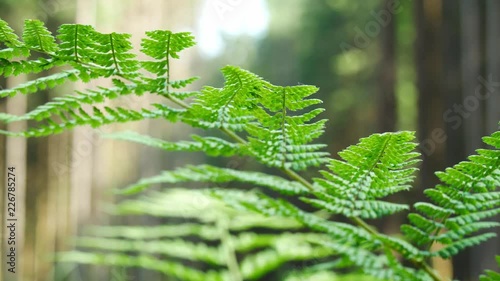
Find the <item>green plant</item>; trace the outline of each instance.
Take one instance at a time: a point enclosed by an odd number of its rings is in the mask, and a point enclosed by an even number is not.
[[[401,227],[402,235],[395,237],[378,232],[368,221],[411,209],[408,205],[383,201],[386,196],[410,189],[419,160],[413,132],[397,132],[372,135],[339,153],[342,160],[331,159],[322,150],[326,145],[312,142],[323,133],[325,121],[316,119],[323,109],[310,107],[322,102],[308,97],[318,91],[316,87],[303,85],[284,87],[274,85],[254,74],[234,66],[223,67],[225,83],[223,88],[205,87],[199,92],[179,91],[197,78],[174,81],[170,80],[170,61],[178,58],[182,50],[195,44],[191,34],[158,30],[146,33],[141,51],[148,59],[139,61],[132,52],[128,34],[101,34],[89,26],[73,24],[61,25],[56,39],[38,20],[26,20],[21,42],[5,21],[0,21],[0,43],[5,46],[0,52],[0,74],[6,77],[21,74],[56,72],[0,92],[0,97],[29,94],[67,82],[80,80],[84,82],[99,78],[111,79],[113,86],[86,90],[57,98],[21,116],[0,113],[0,120],[7,122],[31,120],[38,124],[23,132],[1,132],[13,136],[36,137],[51,135],[82,125],[101,126],[114,123],[156,118],[180,122],[208,130],[221,130],[228,138],[193,136],[191,141],[172,142],[128,132],[110,134],[106,137],[136,142],[170,151],[200,151],[212,156],[239,156],[252,157],[264,165],[281,170],[284,177],[205,165],[184,167],[145,179],[120,191],[128,195],[142,192],[152,184],[210,183],[213,187],[196,191],[176,188],[121,203],[114,208],[117,214],[151,215],[170,218],[165,225],[151,228],[144,226],[114,226],[94,228],[88,237],[81,237],[76,244],[92,252],[74,251],[60,255],[61,260],[116,266],[137,266],[159,271],[182,280],[256,280],[261,276],[277,269],[285,262],[307,260],[313,264],[292,269],[286,280],[332,278],[334,272],[360,272],[381,280],[442,280],[427,262],[432,257],[448,258],[495,235],[491,232],[477,233],[498,226],[499,222],[483,221],[500,213],[500,193],[496,191],[500,183],[500,131],[484,138],[490,149],[480,149],[466,161],[437,174],[442,184],[424,191],[431,203],[417,202],[408,217],[409,223]],[[138,110],[101,105],[105,101],[128,95],[159,95],[166,101]],[[297,174],[302,170],[323,165],[327,167],[318,178],[308,180]],[[235,181],[257,188],[241,190],[231,189],[226,186]],[[330,220],[329,214],[340,214],[353,223]],[[436,242],[444,246],[435,252],[429,246]],[[304,210],[304,204],[317,209],[313,212]],[[181,222],[172,218],[185,218]]]
[[[486,270],[486,275],[481,275],[480,277],[480,281],[491,281],[500,280],[500,273],[492,271],[493,270]],[[497,255],[496,260],[500,268],[500,256],[498,256]]]

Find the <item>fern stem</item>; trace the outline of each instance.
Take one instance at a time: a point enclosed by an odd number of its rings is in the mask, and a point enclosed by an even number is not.
[[[170,55],[170,49],[171,37],[171,33],[168,33],[167,45],[166,48],[167,52],[166,57],[166,64],[167,70],[165,75],[166,75],[166,93],[169,97],[170,95],[170,59],[169,61]]]
[[[110,33],[109,36],[111,49],[113,60],[115,67],[116,70],[119,75],[120,72],[117,61],[115,51],[113,40],[113,33]]]
[[[282,129],[282,140],[283,144],[282,149],[282,168],[287,168],[285,167],[286,161],[286,141],[287,143],[286,136],[286,113],[287,115],[286,106],[286,88],[283,88],[282,93],[282,120],[281,125]]]
[[[79,61],[77,44],[78,42],[78,31],[79,25],[76,25],[75,28],[74,45],[75,60],[78,64]]]
[[[425,271],[433,280],[437,281],[441,281],[441,277],[437,274],[433,268],[423,261],[410,260],[413,264]]]
[[[288,168],[283,168],[282,171],[288,175],[291,178],[299,182],[305,186],[305,187],[311,191],[313,190],[313,185],[309,182],[294,171]]]
[[[240,143],[241,144],[246,144],[247,142],[232,131],[227,129],[228,128],[221,127],[220,130],[225,133],[236,141]]]
[[[238,281],[243,281],[243,279],[236,256],[234,247],[231,235],[229,234],[228,227],[228,223],[227,219],[223,218],[219,218],[217,221],[217,226],[220,232],[221,238],[222,247],[225,255],[226,261],[230,276],[231,276],[231,280]]]

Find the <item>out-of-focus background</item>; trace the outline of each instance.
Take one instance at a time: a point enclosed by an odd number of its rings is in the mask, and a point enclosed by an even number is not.
[[[481,137],[497,130],[500,114],[500,1],[492,0],[192,0],[0,0],[0,16],[20,32],[24,19],[35,18],[43,20],[53,32],[60,24],[73,22],[91,24],[104,33],[113,31],[131,33],[136,47],[146,30],[163,29],[194,32],[198,45],[183,54],[173,67],[174,77],[202,76],[192,89],[205,85],[222,86],[222,77],[218,69],[227,64],[242,66],[279,85],[313,84],[321,87],[318,95],[327,111],[322,116],[330,119],[326,133],[320,142],[327,143],[332,155],[363,137],[376,132],[416,129],[423,158],[420,175],[413,192],[401,195],[396,199],[408,203],[423,199],[422,190],[438,183],[433,171],[441,170],[462,160],[482,146]],[[16,167],[17,182],[18,252],[18,272],[14,277],[5,270],[4,255],[0,259],[0,279],[30,281],[69,280],[67,276],[80,276],[67,268],[57,270],[50,260],[51,253],[68,249],[71,237],[81,232],[87,224],[106,224],[111,220],[103,211],[107,203],[116,200],[110,190],[182,164],[205,161],[201,156],[169,154],[138,145],[100,139],[96,131],[88,128],[80,128],[68,133],[41,139],[0,138],[0,171],[12,166]],[[442,272],[454,272],[454,278],[473,281],[484,268],[495,268],[493,256],[500,253],[500,244],[498,239],[460,254],[453,262],[435,261]],[[100,131],[128,129],[172,140],[185,138],[190,132],[188,127],[153,121],[104,128]],[[71,88],[0,100],[0,111],[20,114],[55,96],[68,93]],[[397,217],[377,223],[383,231],[396,234],[403,217]],[[5,243],[5,192],[0,192],[3,248]],[[0,78],[0,86],[4,88],[21,82],[27,77],[17,77],[7,80]],[[160,276],[148,273],[137,273],[137,280],[164,280]],[[132,98],[124,102],[129,106],[139,107],[148,100]],[[0,124],[0,129],[19,130],[30,124],[17,123],[7,126]],[[96,280],[97,275],[87,272],[75,280]],[[5,173],[1,172],[0,180],[5,183]]]

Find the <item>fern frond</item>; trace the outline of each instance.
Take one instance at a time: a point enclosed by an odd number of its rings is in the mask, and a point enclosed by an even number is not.
[[[55,38],[49,30],[45,27],[44,23],[38,20],[25,20],[22,38],[27,48],[36,50],[45,53],[53,54],[58,50],[58,46],[56,42]]]
[[[43,71],[48,70],[56,66],[61,64],[61,62],[57,60],[51,59],[40,58],[35,60],[29,60],[7,61],[13,58],[1,59],[3,55],[8,56],[10,55],[8,53],[4,53],[0,50],[0,75],[5,77],[16,76],[21,74],[38,73]]]
[[[256,75],[250,72],[231,66],[226,66],[221,70],[225,79],[225,83],[224,88],[220,89],[211,87],[204,87],[201,92],[192,103],[187,115],[187,121],[193,125],[204,128],[222,128],[237,131],[242,131],[248,122],[255,119],[251,112],[255,109],[262,95],[272,95],[272,85]]]
[[[287,275],[285,281],[333,281],[331,280],[338,281],[373,281],[378,280],[368,275],[357,274],[353,274],[339,275],[334,273],[330,271],[324,270],[326,271],[308,271],[302,272],[298,271],[294,271]]]
[[[326,145],[318,144],[308,144],[322,134],[326,119],[315,122],[309,122],[324,110],[316,109],[299,116],[287,116],[291,112],[304,109],[309,106],[320,103],[318,99],[304,99],[317,91],[317,87],[307,86],[281,87],[273,85],[251,72],[232,66],[226,66],[222,70],[225,80],[225,86],[221,89],[206,86],[197,97],[186,115],[186,121],[195,126],[206,128],[219,128],[225,130],[241,131],[245,130],[249,135],[248,149],[252,155],[263,163],[270,166],[298,170],[303,170],[310,166],[317,166],[327,161],[328,153],[319,151]]]
[[[144,227],[117,226],[99,227],[89,231],[92,236],[80,237],[77,241],[78,248],[92,250],[92,254],[78,251],[59,254],[60,261],[108,265],[137,266],[159,271],[169,276],[190,280],[198,280],[197,270],[186,266],[183,262],[188,261],[198,262],[216,269],[208,271],[212,277],[206,275],[204,280],[234,280],[230,267],[230,259],[236,259],[236,269],[244,280],[253,280],[270,272],[286,262],[318,259],[329,256],[333,251],[309,241],[329,238],[323,234],[285,232],[278,234],[255,234],[255,228],[272,230],[277,229],[274,222],[287,223],[284,229],[289,231],[299,228],[301,224],[292,219],[280,217],[269,218],[230,208],[199,191],[191,191],[179,189],[172,189],[166,192],[159,192],[134,200],[128,200],[117,206],[115,214],[156,215],[168,218],[182,218],[192,220],[187,223],[167,225],[154,230],[154,235],[149,232],[144,232]],[[194,234],[197,238],[197,242],[191,242],[186,238]],[[136,253],[137,257],[132,257],[129,253]],[[247,226],[241,227],[242,220]],[[153,266],[162,264],[162,268]]]
[[[267,187],[274,190],[279,191],[284,194],[296,195],[305,194],[307,190],[300,184],[296,182],[287,180],[277,176],[268,175],[260,172],[255,172],[241,171],[225,168],[220,168],[208,165],[202,165],[200,166],[188,166],[184,168],[180,168],[173,171],[165,171],[160,175],[149,178],[140,179],[140,181],[125,188],[121,193],[130,194],[136,193],[144,189],[153,184],[164,183],[195,182],[209,182],[216,183],[236,181],[253,184],[260,186]],[[141,141],[145,140],[141,136]]]
[[[140,134],[133,132],[118,132],[102,136],[113,139],[130,141],[135,142],[169,151],[176,151],[203,152],[210,156],[223,156],[227,157],[235,155],[244,155],[240,144],[232,143],[216,137],[204,137],[193,135],[190,137],[195,141],[184,141],[170,142]]]
[[[67,95],[60,97],[56,97],[51,101],[39,106],[35,109],[21,116],[3,114],[5,115],[0,116],[0,120],[7,123],[25,120],[32,120],[41,121],[56,116],[67,113],[70,110],[77,110],[86,104],[90,105],[94,105],[98,103],[102,103],[107,100],[112,100],[116,98],[134,93],[135,87],[134,85],[124,85],[120,87],[114,87],[108,88],[100,87],[96,90],[76,91],[77,95]]]
[[[167,65],[163,65],[159,62],[165,62],[168,57],[178,59],[181,51],[195,45],[194,37],[188,32],[173,33],[173,32],[166,30],[147,31],[146,34],[149,38],[143,38],[141,45],[142,47],[141,52],[159,61],[154,64],[148,62],[143,66],[151,72],[161,75],[165,74],[169,70],[164,68]]]
[[[92,63],[94,59],[92,58],[93,53],[94,43],[93,41],[97,33],[93,27],[89,25],[75,24],[62,24],[58,30],[57,38],[61,41],[57,55],[60,60],[67,61],[71,61],[85,63]]]
[[[416,145],[413,141],[415,135],[410,132],[398,132],[394,133],[375,134],[367,138],[363,138],[358,145],[351,146],[338,154],[344,161],[332,159],[328,167],[332,173],[326,171],[322,171],[323,178],[315,178],[315,194],[317,198],[313,199],[304,198],[304,200],[320,208],[324,208],[333,213],[342,214],[348,217],[377,218],[397,212],[408,209],[408,205],[385,202],[378,200],[388,195],[411,188],[409,184],[414,178],[413,174],[417,169],[411,166],[419,161],[415,159],[419,154],[413,151]]]
[[[322,144],[308,144],[322,134],[326,120],[322,120],[312,123],[307,123],[324,110],[319,108],[297,116],[288,116],[289,112],[304,109],[307,107],[321,102],[320,100],[314,99],[304,99],[318,90],[318,88],[311,86],[300,85],[291,87],[281,87],[270,94],[260,96],[262,97],[260,101],[263,107],[258,109],[255,114],[257,118],[258,122],[252,122],[245,128],[249,134],[249,145],[252,155],[264,163],[275,167],[290,168],[294,170],[302,170],[312,166],[318,166],[327,162],[328,153],[319,151],[326,146]]]
[[[182,88],[193,82],[199,78],[194,77],[183,80],[173,81],[170,80],[170,58],[178,59],[181,51],[195,45],[194,37],[188,32],[175,33],[165,30],[146,31],[147,38],[143,38],[141,44],[141,52],[155,60],[145,61],[141,62],[141,67],[156,76],[155,78],[143,78],[144,84],[146,88],[149,92],[165,96],[171,98],[171,97],[183,99],[191,94],[171,92],[171,88],[178,89]]]
[[[284,217],[290,217],[295,219],[312,230],[328,234],[340,242],[350,243],[354,241],[368,241],[373,240],[370,234],[364,230],[346,223],[336,222],[329,221],[314,214],[306,212],[297,207],[286,200],[269,198],[269,196],[256,192],[249,192],[230,190],[215,189],[211,191],[212,195],[221,200],[233,208],[245,210],[254,212],[268,216],[274,216],[278,215]]]
[[[436,173],[442,183],[432,189],[428,189],[423,192],[431,199],[432,203],[415,203],[415,209],[421,214],[415,213],[409,215],[411,225],[403,225],[401,229],[409,239],[419,244],[430,244],[436,242],[443,244],[443,248],[435,252],[422,251],[422,255],[440,256],[444,258],[449,258],[464,249],[478,244],[496,235],[490,232],[478,233],[480,231],[497,227],[500,223],[493,221],[482,221],[500,213],[500,193],[496,191],[500,184],[500,132],[495,132],[491,136],[483,138],[485,143],[494,147],[490,149],[477,149],[477,155],[470,156],[468,161],[464,161],[442,172]]]
[[[65,130],[69,130],[77,126],[89,125],[95,128],[110,124],[144,120],[145,119],[153,119],[162,118],[174,122],[185,112],[183,110],[173,109],[161,104],[152,104],[156,109],[143,109],[138,111],[127,109],[120,107],[114,108],[106,107],[102,110],[96,107],[92,107],[92,114],[80,107],[77,109],[67,109],[67,117],[65,112],[61,113],[57,116],[63,121],[59,122],[52,119],[44,119],[45,123],[21,132],[9,132],[1,131],[5,134],[13,136],[34,137],[39,137],[58,134]]]
[[[6,89],[0,91],[0,98],[10,96],[14,96],[18,93],[28,94],[33,93],[49,88],[53,88],[58,85],[62,84],[69,80],[74,81],[78,78],[76,76],[79,72],[75,70],[69,70],[43,77],[23,83],[12,88]]]
[[[19,41],[19,37],[15,34],[14,30],[11,28],[7,22],[1,19],[0,20],[0,43],[2,43],[9,48],[14,48],[23,46],[23,42]]]
[[[251,280],[255,280],[276,269],[288,262],[293,261],[298,261],[318,259],[330,256],[333,252],[325,247],[316,246],[309,244],[307,238],[303,241],[298,243],[297,239],[301,235],[294,235],[290,237],[281,237],[275,240],[274,248],[258,252],[258,253],[245,257],[241,262],[241,269],[243,276]],[[309,235],[315,240],[321,237],[318,235]],[[293,248],[289,246],[294,245]]]
[[[58,255],[58,259],[62,262],[77,262],[83,264],[88,264],[112,266],[135,267],[147,269],[159,272],[172,277],[187,281],[232,281],[226,271],[204,270],[198,270],[182,264],[178,262],[161,260],[151,255],[141,254],[137,256],[133,256],[122,253],[92,253],[77,251],[70,252],[63,252]]]
[[[58,39],[61,41],[60,48],[56,54],[58,59],[67,62],[81,72],[80,76],[83,81],[87,81],[92,78],[101,77],[108,77],[112,75],[122,75],[129,78],[135,77],[139,74],[135,73],[139,68],[139,62],[135,59],[135,55],[129,52],[133,48],[130,40],[131,34],[114,33],[106,34],[97,32],[94,28],[88,25],[74,24],[65,24],[60,27],[58,31]]]
[[[427,274],[422,270],[416,270],[406,267],[387,258],[387,256],[378,254],[377,251],[384,245],[390,245],[408,257],[418,257],[419,252],[417,248],[404,241],[384,235],[380,235],[375,237],[369,233],[361,229],[348,224],[329,221],[310,213],[304,212],[288,202],[283,200],[277,200],[260,193],[217,189],[212,191],[212,195],[227,203],[230,207],[240,210],[251,211],[270,216],[279,216],[296,219],[312,230],[328,234],[329,236],[328,242],[322,243],[321,240],[316,240],[312,243],[319,243],[323,246],[332,249],[334,253],[348,259],[351,266],[358,268],[366,273],[381,279],[398,280],[431,280]],[[412,279],[404,278],[406,276],[412,276]]]

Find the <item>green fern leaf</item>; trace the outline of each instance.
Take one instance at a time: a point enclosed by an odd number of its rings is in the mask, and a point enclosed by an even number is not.
[[[53,54],[58,50],[58,46],[52,33],[45,27],[44,23],[38,20],[26,20],[24,23],[23,40],[28,48],[33,49],[39,51],[43,53]]]
[[[339,154],[344,161],[332,160],[328,167],[333,173],[322,171],[324,179],[315,179],[316,189],[314,193],[318,199],[304,199],[305,201],[326,209],[334,213],[342,214],[348,217],[377,218],[407,209],[407,205],[384,202],[376,200],[396,192],[409,189],[408,183],[413,180],[416,168],[410,167],[419,161],[414,159],[419,154],[411,151],[417,146],[412,142],[414,135],[410,132],[399,132],[395,133],[376,134],[361,140],[359,144],[348,148]]]
[[[307,86],[283,87],[275,86],[252,73],[233,66],[226,66],[222,70],[225,80],[225,86],[221,89],[206,86],[196,98],[186,116],[186,121],[194,126],[205,128],[219,128],[225,130],[241,131],[245,130],[249,135],[248,149],[252,156],[269,166],[302,170],[310,166],[318,166],[327,161],[328,153],[319,151],[325,146],[321,144],[308,144],[313,140],[320,136],[323,132],[325,120],[309,122],[324,110],[316,109],[299,116],[288,116],[289,112],[305,109],[306,107],[322,102],[316,99],[304,99],[317,91],[317,87]]]
[[[206,128],[223,128],[238,131],[242,131],[247,123],[255,118],[249,113],[255,109],[261,95],[266,94],[271,94],[269,88],[273,87],[271,84],[254,74],[236,67],[227,66],[222,69],[226,82],[223,89],[219,89],[211,87],[205,87],[193,102],[185,120],[195,126]]]
[[[185,49],[195,45],[194,37],[188,32],[173,33],[173,32],[165,30],[157,30],[146,32],[148,38],[143,39],[141,45],[142,47],[141,51],[145,54],[157,60],[163,61],[169,57],[179,59],[179,52]],[[161,75],[165,74],[168,69],[155,68],[151,67],[154,65],[157,66],[161,64],[153,64],[147,63],[144,67],[153,73]]]
[[[143,135],[138,134],[134,132],[119,132],[121,133],[116,133],[104,135],[104,137],[113,139],[131,141],[158,148],[169,151],[188,151],[192,152],[201,151],[210,156],[224,156],[226,157],[236,155],[242,155],[243,153],[239,144],[235,144],[215,137],[202,137],[195,135],[191,136],[194,141],[187,141],[169,142]]]
[[[144,189],[153,184],[164,183],[168,183],[191,182],[195,181],[202,182],[211,182],[216,183],[236,181],[248,183],[270,188],[281,192],[284,194],[296,195],[303,194],[307,191],[301,184],[293,181],[289,181],[277,176],[273,176],[258,172],[253,172],[241,171],[224,168],[220,168],[208,165],[200,166],[189,166],[172,171],[165,171],[160,175],[149,178],[142,179],[138,182],[125,188],[121,193],[128,194],[134,194]],[[141,142],[146,140],[141,137]]]
[[[65,130],[69,130],[77,126],[89,125],[95,128],[114,123],[121,123],[151,119],[163,118],[173,122],[177,120],[184,111],[170,108],[164,105],[158,104],[152,104],[156,108],[151,110],[145,109],[138,111],[118,107],[116,108],[104,107],[104,113],[98,107],[92,107],[92,114],[90,114],[82,108],[74,109],[67,109],[68,116],[61,112],[59,116],[63,122],[57,122],[52,119],[45,119],[45,124],[41,124],[35,127],[22,132],[8,132],[2,131],[2,133],[14,136],[33,137],[39,137],[57,134],[61,133]]]
[[[62,84],[69,80],[73,82],[76,78],[76,74],[79,72],[75,70],[69,70],[43,77],[23,83],[12,88],[3,90],[0,91],[0,97],[15,96],[19,92],[23,94],[27,94],[39,92],[37,91],[42,90],[49,88],[53,88],[58,85]]]
[[[19,38],[14,32],[7,22],[1,19],[0,20],[0,43],[2,43],[6,46],[10,48],[17,48],[23,46],[22,42],[18,40]]]
[[[159,192],[133,200],[128,200],[115,207],[114,214],[129,215],[150,215],[171,218],[180,218],[189,219],[190,223],[174,224],[148,229],[143,227],[119,226],[94,227],[88,232],[93,235],[78,238],[76,242],[79,248],[89,250],[94,253],[78,251],[60,254],[58,258],[62,261],[105,265],[136,266],[159,271],[168,276],[185,280],[201,280],[197,270],[183,265],[187,260],[215,268],[206,274],[202,280],[234,280],[235,271],[246,280],[252,280],[266,274],[287,262],[309,260],[327,257],[333,251],[312,242],[321,239],[329,241],[325,234],[290,232],[303,226],[292,218],[273,217],[269,218],[230,208],[201,192],[178,189],[172,189],[166,192]],[[254,232],[256,228],[277,229],[282,227],[288,231],[278,234],[268,234],[260,235]],[[198,242],[189,242],[185,238],[194,235]],[[231,262],[236,262],[235,267],[230,266]],[[130,253],[137,253],[139,256],[131,256]],[[225,223],[220,223],[222,219]]]
[[[166,261],[160,260],[154,256],[142,254],[138,256],[132,256],[125,254],[107,253],[89,253],[76,251],[60,253],[57,257],[58,260],[62,262],[75,262],[83,264],[93,264],[113,266],[134,267],[138,267],[159,272],[172,277],[187,281],[231,281],[231,280],[227,272],[218,272],[213,270],[203,271],[197,270],[177,262]]]
[[[430,254],[445,258],[449,258],[466,248],[476,245],[496,235],[492,233],[486,233],[478,234],[478,232],[497,227],[500,223],[483,221],[500,213],[500,194],[496,191],[500,183],[500,132],[495,132],[491,136],[483,138],[486,143],[492,145],[494,149],[479,149],[476,155],[469,157],[469,161],[462,162],[442,172],[436,173],[443,184],[439,184],[435,188],[425,190],[424,193],[431,199],[432,203],[419,203],[415,205],[417,210],[422,214],[409,214],[411,225],[403,225],[401,228],[404,234],[411,240],[420,244],[429,244],[437,241],[446,247]],[[427,251],[422,251],[422,255],[426,255]]]

